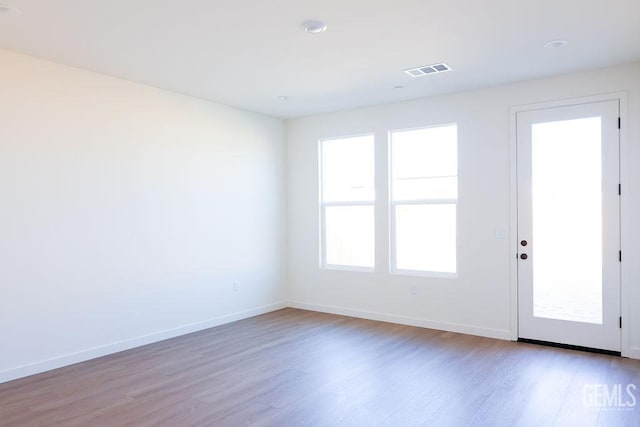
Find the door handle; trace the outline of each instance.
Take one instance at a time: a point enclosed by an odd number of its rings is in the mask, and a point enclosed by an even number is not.
[[[528,257],[529,256],[525,253],[524,253],[520,255],[520,257],[522,260],[526,260]]]

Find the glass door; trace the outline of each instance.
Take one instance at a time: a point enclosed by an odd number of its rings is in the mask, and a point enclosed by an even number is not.
[[[521,112],[517,116],[518,220],[518,257],[519,337],[523,338],[616,351],[620,351],[619,317],[620,313],[619,216],[619,132],[618,127],[619,101],[606,101],[579,105]]]

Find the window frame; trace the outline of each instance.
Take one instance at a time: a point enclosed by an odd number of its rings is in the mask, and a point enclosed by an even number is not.
[[[453,279],[458,277],[458,216],[459,186],[458,125],[457,121],[432,125],[389,130],[387,135],[388,185],[388,214],[389,222],[388,226],[389,238],[389,273],[394,275],[415,276]],[[429,198],[406,200],[394,200],[393,187],[393,134],[397,132],[414,131],[449,126],[456,126],[456,176],[457,180],[456,187],[457,198]],[[455,272],[446,272],[404,269],[397,268],[397,262],[396,255],[397,251],[396,238],[396,207],[399,205],[422,205],[451,204],[455,206],[455,211],[456,239],[455,246],[456,250],[455,259]]]
[[[319,210],[318,214],[319,222],[319,269],[346,271],[361,272],[375,272],[376,268],[376,202],[377,195],[376,188],[376,154],[375,135],[372,131],[366,133],[354,134],[335,137],[322,138],[318,139],[318,204]],[[359,137],[371,137],[373,153],[373,190],[374,196],[371,201],[352,200],[348,201],[328,202],[324,201],[323,193],[324,175],[324,168],[323,143],[327,141],[332,141]],[[373,267],[365,266],[334,264],[327,263],[326,240],[326,207],[347,207],[368,206],[372,206],[373,222],[374,226],[373,231]]]

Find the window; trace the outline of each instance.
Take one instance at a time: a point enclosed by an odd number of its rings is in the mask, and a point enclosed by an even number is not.
[[[390,133],[390,191],[391,271],[396,273],[417,272],[446,276],[456,274],[456,231],[457,175],[457,126],[453,124],[434,127],[410,130],[394,131]]]
[[[374,177],[374,135],[361,136],[322,140],[320,142],[320,187],[321,245],[321,267],[363,270],[372,270],[374,266],[374,204],[375,200]]]

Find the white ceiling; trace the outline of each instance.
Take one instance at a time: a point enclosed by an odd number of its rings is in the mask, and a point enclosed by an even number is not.
[[[22,15],[0,15],[0,47],[75,66],[278,117],[289,118],[476,88],[574,71],[640,61],[640,0],[629,0],[205,0],[0,0],[22,10]],[[414,79],[401,72],[405,69],[438,62],[447,62],[454,71]],[[300,23],[308,19],[325,20],[329,29],[321,35],[301,32]],[[565,38],[570,44],[560,49],[543,48],[545,41]],[[282,95],[289,96],[288,102],[276,99]]]

